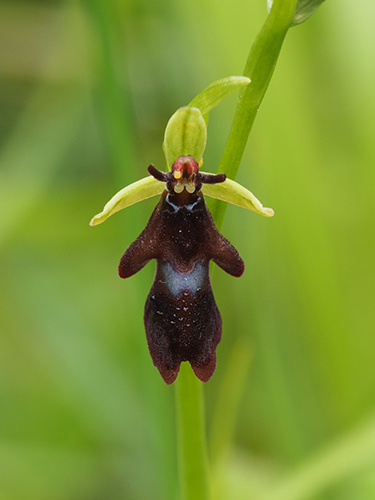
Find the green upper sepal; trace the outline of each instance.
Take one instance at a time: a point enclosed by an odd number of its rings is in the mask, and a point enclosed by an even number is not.
[[[200,110],[193,107],[184,107],[177,110],[171,118],[168,123],[165,131],[163,147],[166,159],[168,172],[170,171],[175,161],[181,156],[192,155],[199,163],[202,158],[206,146],[207,138],[207,127]]]
[[[258,199],[247,189],[238,183],[227,178],[225,182],[213,185],[205,184],[203,188],[203,193],[208,196],[248,209],[267,217],[272,217],[274,213],[273,209],[264,207]]]
[[[174,162],[181,156],[192,155],[199,164],[202,157],[206,146],[207,136],[207,126],[209,111],[219,104],[224,98],[232,92],[250,83],[250,79],[246,77],[242,77],[232,76],[215,81],[193,99],[188,106],[178,109],[170,119],[167,125],[164,136],[163,149],[165,154],[167,166],[167,170],[170,171]]]
[[[302,23],[312,16],[317,9],[325,0],[298,0],[296,8],[294,17],[291,25],[292,27],[298,25]],[[267,0],[267,6],[268,12],[270,11],[274,0]]]

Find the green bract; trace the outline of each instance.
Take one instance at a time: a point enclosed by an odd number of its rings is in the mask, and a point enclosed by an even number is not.
[[[302,23],[308,19],[309,17],[313,15],[315,11],[325,0],[298,0],[296,8],[295,13],[291,26],[295,26]],[[267,6],[268,12],[270,11],[274,0],[267,0]]]
[[[250,83],[250,79],[243,77],[229,77],[214,82],[199,94],[190,102],[189,106],[178,109],[168,122],[165,132],[163,146],[169,172],[176,160],[181,156],[191,156],[200,164],[205,148],[207,139],[207,124],[209,111],[218,104],[231,92]],[[165,189],[164,183],[157,180],[153,177],[149,176],[131,184],[121,190],[106,204],[102,212],[95,216],[90,222],[92,226],[100,224],[116,212],[133,204],[153,196],[160,195]],[[203,193],[211,197],[249,209],[270,218],[274,213],[272,209],[263,207],[257,198],[248,190],[234,181],[228,179],[224,182],[217,184],[204,184]]]

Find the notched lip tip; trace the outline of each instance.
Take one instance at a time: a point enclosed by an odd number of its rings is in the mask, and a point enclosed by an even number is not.
[[[200,366],[195,365],[188,361],[195,375],[201,382],[205,383],[209,381],[215,373],[216,367],[216,356],[208,362],[206,365]],[[176,380],[180,371],[180,366],[174,370],[170,369],[166,370],[162,370],[156,365],[162,378],[167,385],[173,384]]]
[[[160,374],[163,380],[167,385],[171,385],[176,379],[178,375],[180,370],[180,366],[174,370],[172,369],[162,369],[157,365],[154,363]]]
[[[177,379],[177,375],[173,377],[170,378],[166,377],[164,378],[162,374],[163,381],[168,385],[172,385],[176,380]]]
[[[216,370],[216,365],[217,363],[216,358],[216,354],[214,354],[206,364],[198,366],[193,364],[190,362],[191,367],[194,373],[201,382],[206,383],[212,378]]]
[[[177,375],[174,379],[173,377],[173,380],[171,380],[163,378],[163,380],[168,386],[173,384],[176,381],[177,377]]]

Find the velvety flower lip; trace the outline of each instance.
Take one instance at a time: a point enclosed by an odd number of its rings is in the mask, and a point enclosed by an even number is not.
[[[150,174],[165,186],[160,200],[143,231],[126,251],[120,261],[119,268],[119,276],[126,279],[139,271],[152,259],[156,259],[156,271],[153,284],[146,301],[144,317],[144,322],[149,350],[154,364],[167,384],[171,384],[176,379],[182,362],[188,361],[196,375],[201,381],[206,382],[212,377],[216,367],[216,348],[221,339],[222,327],[221,316],[214,298],[209,273],[209,264],[212,260],[225,271],[233,276],[241,276],[244,270],[244,264],[236,249],[220,234],[205,203],[201,187],[205,184],[213,185],[225,182],[225,175],[201,174],[196,160],[190,155],[178,157],[169,173],[159,171],[153,166],[149,167]]]

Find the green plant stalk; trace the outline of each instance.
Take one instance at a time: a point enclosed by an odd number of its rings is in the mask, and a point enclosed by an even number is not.
[[[235,116],[221,161],[218,168],[218,172],[223,172],[231,179],[235,179],[247,142],[254,121],[274,71],[285,36],[292,23],[297,3],[297,0],[274,0],[272,8],[260,32],[252,45],[245,67],[243,75],[251,79],[250,85],[242,88],[240,92]],[[216,224],[220,228],[223,220],[227,204],[213,199],[210,205],[210,209],[215,219]]]
[[[207,500],[209,496],[207,445],[204,410],[203,383],[197,379],[190,367],[187,363],[182,363],[179,375],[175,384],[177,423],[178,453],[180,481],[180,500]]]

